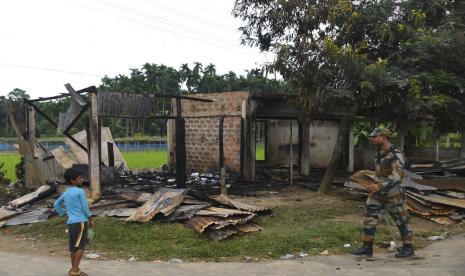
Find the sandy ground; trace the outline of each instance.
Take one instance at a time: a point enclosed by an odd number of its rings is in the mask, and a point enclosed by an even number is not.
[[[371,259],[359,258],[347,255],[310,257],[287,261],[277,260],[273,261],[246,263],[242,262],[222,263],[208,263],[204,262],[190,263],[108,261],[84,260],[81,267],[91,275],[200,275],[205,276],[216,275],[391,275],[465,275],[465,256],[462,251],[465,246],[465,235],[460,235],[441,241],[436,242],[424,249],[418,251],[416,257],[405,260],[394,259],[391,254],[380,254]],[[7,276],[48,275],[66,275],[66,271],[69,269],[68,258],[34,255],[24,253],[20,254],[11,252],[0,251],[0,275]]]

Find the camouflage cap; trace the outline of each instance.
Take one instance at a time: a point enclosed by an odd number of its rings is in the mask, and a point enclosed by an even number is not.
[[[389,137],[391,136],[391,132],[386,128],[382,127],[378,127],[374,129],[368,136],[371,138],[378,136],[385,136]]]

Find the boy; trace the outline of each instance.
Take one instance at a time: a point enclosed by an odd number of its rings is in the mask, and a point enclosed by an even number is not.
[[[92,213],[89,209],[85,193],[81,186],[83,183],[83,178],[81,172],[71,168],[65,171],[64,176],[66,183],[71,186],[55,201],[54,206],[57,213],[61,216],[67,215],[68,217],[67,223],[69,239],[69,248],[71,256],[71,261],[72,267],[68,274],[69,275],[77,275],[84,276],[88,274],[80,271],[79,264],[88,241],[88,237],[87,233],[90,225],[91,229],[94,225],[91,217]],[[64,203],[65,209],[62,206]]]

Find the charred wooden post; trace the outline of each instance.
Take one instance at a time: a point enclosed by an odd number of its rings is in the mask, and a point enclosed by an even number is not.
[[[290,151],[290,160],[289,158],[290,164],[290,172],[289,170],[290,175],[289,179],[290,181],[290,185],[293,186],[293,138],[293,127],[292,120],[288,122],[290,122],[290,137],[289,141]]]
[[[99,130],[97,96],[95,93],[89,93],[90,105],[89,127],[88,138],[89,143],[88,146],[89,173],[89,177],[91,192],[91,200],[98,200],[101,195],[100,163],[99,148]]]
[[[435,161],[439,161],[439,135],[437,134],[433,131],[432,146],[432,152],[433,158]]]
[[[33,107],[29,105],[27,105],[27,137],[28,143],[29,145],[32,150],[32,158],[36,157],[35,154],[36,141],[35,122],[35,111]]]
[[[220,173],[220,178],[221,194],[226,196],[227,195],[226,182],[225,175],[226,173],[224,163],[224,145],[223,141],[224,125],[224,116],[220,117],[219,126],[219,153]]]
[[[114,144],[111,142],[107,142],[108,159],[108,165],[109,167],[113,167],[115,166],[114,153]]]
[[[405,133],[404,129],[400,128],[398,131],[398,136],[397,140],[398,148],[402,151],[406,150],[405,149]]]
[[[461,151],[460,156],[461,158],[465,158],[465,130],[462,130],[461,133]]]
[[[182,112],[181,99],[177,97],[176,102],[176,117],[175,142],[176,146],[175,151],[176,179],[177,187],[181,188],[186,186],[186,157],[185,134],[185,119],[181,117]]]
[[[350,173],[354,172],[354,130],[353,126],[352,126],[349,131],[348,146],[348,153],[347,168],[347,172],[351,172]]]
[[[244,131],[241,139],[243,139],[243,164],[243,173],[242,173],[244,180],[251,181],[255,181],[255,168],[256,156],[255,125],[256,103],[250,98],[242,102],[242,111],[243,129]]]
[[[303,176],[309,176],[310,172],[310,124],[308,120],[299,120],[299,164],[300,174]]]

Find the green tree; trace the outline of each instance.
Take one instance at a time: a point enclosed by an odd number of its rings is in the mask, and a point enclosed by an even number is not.
[[[418,44],[439,35],[441,29],[447,25],[453,25],[455,29],[460,23],[458,18],[462,18],[463,5],[455,1],[385,0],[375,1],[345,0],[323,1],[316,0],[272,1],[250,0],[236,0],[233,14],[244,20],[244,25],[241,29],[243,34],[243,43],[259,47],[262,51],[274,51],[278,57],[271,67],[293,84],[299,92],[299,104],[316,118],[329,110],[345,111],[346,115],[341,122],[335,147],[319,191],[324,194],[328,191],[341,158],[343,146],[354,117],[357,113],[374,115],[381,119],[406,122],[405,116],[420,118],[426,114],[431,115],[431,110],[438,111],[460,105],[457,94],[463,95],[463,85],[456,85],[454,91],[445,92],[434,84],[433,79],[440,79],[439,83],[446,83],[449,88],[454,82],[450,75],[444,74],[438,78],[438,72],[426,63],[439,56],[421,56],[430,52],[420,48]],[[451,45],[458,45],[456,41],[441,49],[452,50]],[[432,112],[439,117],[446,113]],[[464,35],[455,35],[453,40]],[[463,70],[460,64],[458,71]]]

